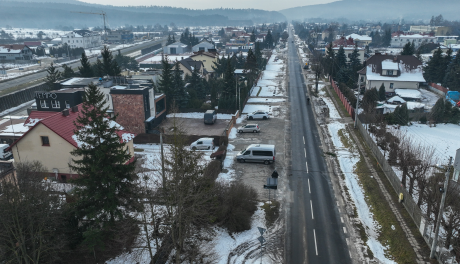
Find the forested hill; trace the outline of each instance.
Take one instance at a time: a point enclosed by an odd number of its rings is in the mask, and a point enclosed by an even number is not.
[[[343,18],[353,21],[365,20],[389,22],[393,21],[397,22],[401,19],[410,20],[415,20],[424,19],[428,20],[433,16],[442,14],[445,19],[454,20],[458,20],[458,11],[460,7],[460,1],[444,0],[365,0],[361,1],[355,0],[346,0],[342,1],[338,1],[326,4],[304,6],[280,10],[280,12],[286,16],[288,21],[295,20],[302,20],[306,18],[321,18],[331,20]]]
[[[0,0],[0,26],[9,25],[15,27],[29,27],[52,28],[56,26],[71,26],[77,28],[88,26],[101,26],[101,17],[94,15],[87,15],[71,12],[98,12],[102,10],[107,13],[108,22],[111,27],[115,27],[127,24],[136,25],[154,25],[158,23],[161,25],[169,25],[172,21],[178,26],[216,26],[249,25],[256,23],[265,23],[285,21],[286,19],[281,13],[274,11],[269,11],[250,9],[213,9],[197,10],[181,8],[152,6],[136,7],[124,7],[100,5],[91,4],[70,0],[55,2],[57,0],[24,0],[28,2],[13,0]]]

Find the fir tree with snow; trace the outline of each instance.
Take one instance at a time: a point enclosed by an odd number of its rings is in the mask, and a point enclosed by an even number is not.
[[[78,69],[80,73],[81,76],[86,78],[93,77],[93,73],[91,65],[88,58],[84,52],[83,52],[81,56],[80,63],[81,61],[81,66],[78,67]]]
[[[55,67],[53,63],[51,63],[47,70],[46,85],[47,83],[48,90],[53,90],[54,88],[54,83],[59,80],[62,79],[62,75],[60,71]]]

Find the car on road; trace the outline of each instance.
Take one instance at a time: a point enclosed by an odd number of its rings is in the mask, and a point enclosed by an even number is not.
[[[252,113],[248,114],[247,119],[249,120],[258,119],[262,119],[264,120],[269,119],[269,113],[265,111],[261,110],[258,110]]]
[[[236,155],[236,160],[241,163],[248,162],[262,162],[267,165],[268,165],[275,162],[275,158],[276,154],[275,147],[274,145],[262,144],[251,144],[245,149],[240,152]]]
[[[201,138],[191,144],[190,147],[193,150],[209,150],[214,149],[214,145],[213,138]]]
[[[260,132],[260,128],[259,128],[258,124],[248,124],[241,126],[236,130],[240,133],[247,132],[258,133]]]

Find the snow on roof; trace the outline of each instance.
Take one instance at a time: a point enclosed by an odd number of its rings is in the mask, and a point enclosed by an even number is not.
[[[355,33],[351,34],[345,37],[347,38],[347,39],[351,37],[352,38],[355,40],[366,41],[372,41],[372,37],[360,35],[358,34],[353,34]]]
[[[399,64],[400,76],[389,76],[381,75],[377,72],[373,72],[373,65],[368,65],[366,71],[366,76],[367,80],[374,81],[389,81],[412,82],[425,82],[425,80],[422,73],[422,69],[420,65],[415,69],[411,71],[405,67],[405,63],[404,65],[401,60]]]
[[[421,92],[415,89],[395,89],[395,93],[399,96],[403,98],[408,98],[421,99],[422,97],[422,96]]]
[[[17,54],[21,53],[22,49],[13,49],[0,46],[0,53],[16,54]]]
[[[412,35],[397,35],[392,37],[395,38],[420,38],[431,39],[435,39],[436,37],[428,35],[414,34],[410,34]]]
[[[407,102],[406,105],[407,103],[407,107],[410,111],[411,110],[419,108],[424,108],[425,106],[425,104],[417,102]]]
[[[80,81],[84,79],[85,78],[72,78],[60,84],[63,85],[71,85]]]
[[[401,103],[405,103],[406,101],[400,97],[398,96],[394,96],[387,101],[390,103],[398,102]]]
[[[398,70],[399,68],[398,63],[394,62],[390,60],[385,60],[383,61],[382,62],[382,69],[389,70]]]

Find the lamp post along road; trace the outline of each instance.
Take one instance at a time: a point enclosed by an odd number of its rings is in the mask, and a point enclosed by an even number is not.
[[[355,113],[354,127],[356,130],[357,126],[358,112],[358,106],[360,94],[361,77],[359,75],[358,86],[358,93],[356,102]]]
[[[445,180],[443,190],[440,186],[440,190],[442,193],[442,197],[437,220],[435,231],[435,237],[434,237],[431,249],[430,257],[432,260],[435,256],[436,248],[441,220],[443,213],[446,196],[448,185],[450,174],[450,168],[452,164],[452,157],[450,157],[449,162],[449,164],[447,170],[445,174]]]

